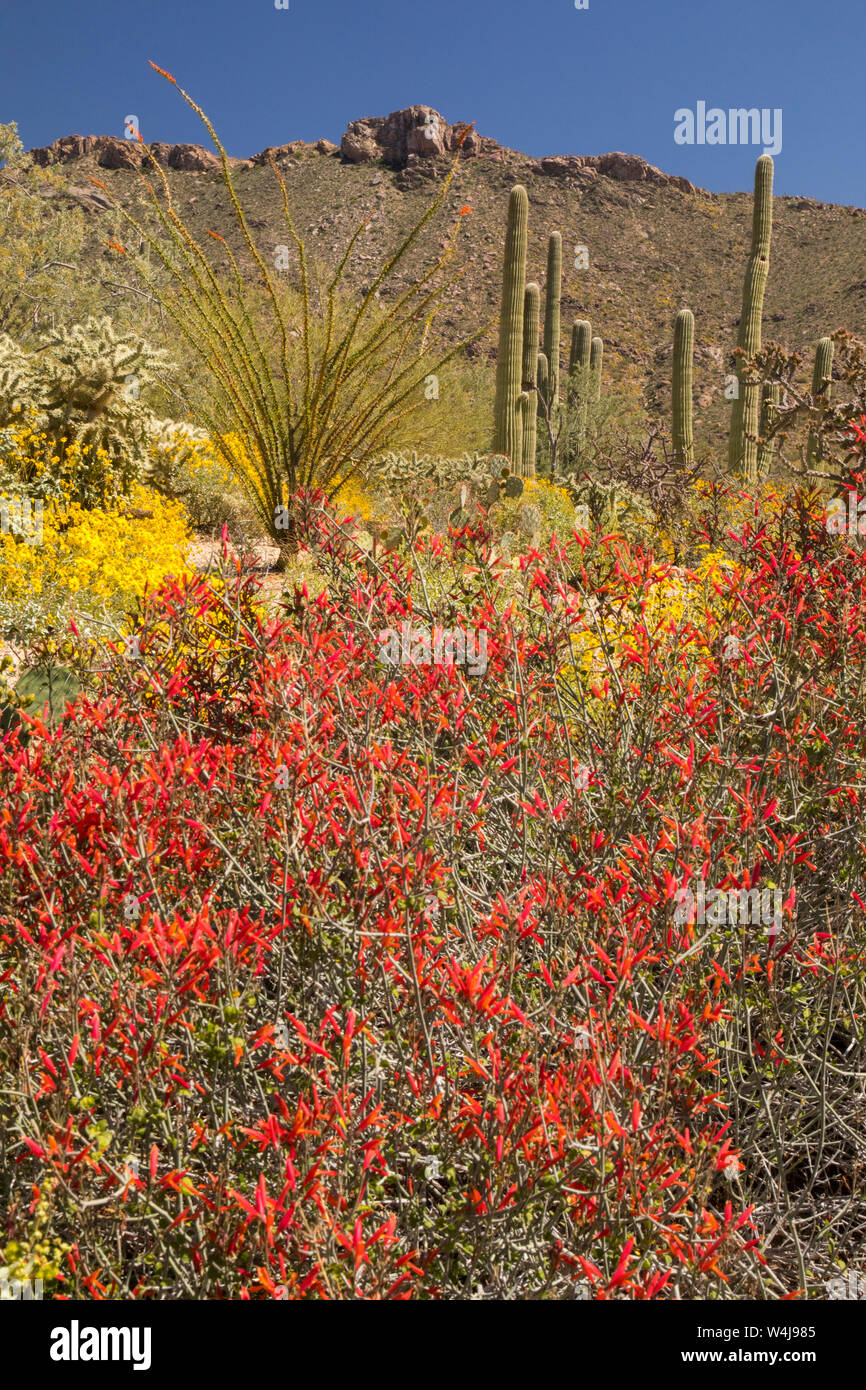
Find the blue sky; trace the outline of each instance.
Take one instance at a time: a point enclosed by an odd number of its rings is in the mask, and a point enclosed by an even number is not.
[[[866,206],[866,84],[862,75],[866,9],[861,0],[593,0],[580,12],[570,0],[290,0],[288,9],[276,9],[274,0],[0,0],[0,121],[16,120],[26,147],[44,144],[64,134],[124,133],[124,117],[136,114],[147,140],[206,142],[206,135],[173,89],[146,66],[149,57],[170,71],[206,107],[231,154],[244,155],[293,139],[339,138],[350,120],[420,103],[434,106],[448,121],[474,120],[479,132],[532,155],[627,151],[716,192],[750,188],[759,145],[678,145],[673,141],[676,109],[756,107],[782,111],[782,148],[776,159],[776,192]]]

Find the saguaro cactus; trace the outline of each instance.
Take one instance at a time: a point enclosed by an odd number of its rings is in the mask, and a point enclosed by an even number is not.
[[[588,365],[590,360],[592,334],[591,325],[588,320],[578,320],[573,324],[569,365],[570,376],[578,367],[582,368]]]
[[[683,309],[677,315],[675,323],[672,381],[673,441],[675,455],[678,461],[690,465],[694,462],[693,428],[692,419],[693,396],[692,379],[694,344],[694,317],[690,309]]]
[[[548,360],[546,354],[541,350],[537,356],[537,383],[539,390],[540,397],[546,402],[548,400],[549,374]]]
[[[590,386],[590,369],[592,332],[591,323],[587,320],[578,320],[573,325],[569,368],[570,384],[573,399],[577,405],[577,431],[578,449],[583,450],[586,432]]]
[[[814,402],[822,397],[829,400],[831,392],[834,345],[831,337],[823,337],[816,343],[816,349],[811,392]],[[809,432],[807,444],[807,463],[809,467],[814,467],[821,457],[821,448],[820,433],[814,426]]]
[[[759,475],[765,478],[769,476],[775,451],[775,437],[768,438],[770,428],[780,404],[781,390],[779,383],[765,384],[762,390],[762,399],[760,421],[760,437],[758,463]]]
[[[769,269],[772,223],[773,158],[763,154],[757,161],[755,175],[751,253],[748,261],[744,283],[741,315],[737,343],[750,358],[761,350],[761,331],[764,296]],[[759,419],[762,386],[752,373],[745,370],[740,359],[737,368],[739,391],[733,403],[729,447],[729,465],[733,471],[742,466],[747,480],[754,481],[757,476]]]
[[[496,377],[494,451],[509,457],[516,473],[520,471],[522,446],[522,411],[520,406],[523,348],[523,321],[528,225],[528,199],[526,188],[517,184],[510,193],[504,262]]]
[[[536,390],[538,372],[540,313],[540,288],[534,281],[526,286],[524,298],[522,371],[522,391],[527,398],[522,405],[522,459],[520,471],[524,477],[535,477],[536,468],[537,421],[538,397]]]
[[[553,232],[548,243],[543,348],[548,364],[548,375],[546,399],[552,421],[558,407],[559,389],[561,322],[560,315],[562,264],[562,240],[560,232]]]
[[[594,336],[591,341],[590,361],[589,365],[590,373],[590,399],[596,404],[601,399],[601,386],[603,359],[603,339],[599,336]]]

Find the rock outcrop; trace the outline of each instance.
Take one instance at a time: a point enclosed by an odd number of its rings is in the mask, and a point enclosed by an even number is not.
[[[420,105],[391,113],[388,117],[372,117],[351,122],[342,139],[341,152],[344,161],[351,163],[362,163],[380,160],[396,169],[404,169],[415,160],[451,154],[459,148],[463,157],[476,157],[482,154],[495,154],[502,149],[496,141],[482,137],[464,124],[449,125],[437,110]]]
[[[105,135],[95,136],[70,135],[59,139],[48,146],[32,149],[31,155],[35,163],[44,167],[59,164],[67,164],[87,156],[94,157],[98,166],[107,169],[133,169],[141,167],[148,157],[146,146],[135,140]],[[220,162],[217,154],[197,145],[154,142],[152,149],[159,162],[172,169],[194,172],[212,172],[219,169]],[[249,160],[230,159],[232,165],[249,165]]]
[[[350,123],[339,147],[324,138],[314,143],[299,140],[266,148],[248,160],[231,158],[232,167],[248,167],[314,153],[332,155],[339,153],[344,163],[359,164],[380,161],[396,170],[435,176],[435,166],[428,163],[459,150],[462,157],[504,161],[511,152],[463,124],[450,124],[430,106],[417,105],[380,117],[369,117]],[[602,174],[622,182],[640,182],[676,188],[687,194],[697,190],[687,179],[664,173],[636,155],[614,152],[598,156],[560,155],[541,158],[531,167],[543,175],[588,184]],[[147,159],[146,147],[136,141],[113,136],[88,136],[70,135],[31,152],[35,162],[43,166],[69,163],[89,155],[105,169],[135,169]],[[200,145],[155,143],[151,149],[164,166],[180,171],[213,172],[219,170],[219,157]]]
[[[580,156],[570,155],[544,157],[538,163],[538,170],[545,175],[562,178],[574,178],[587,182],[602,174],[622,182],[640,182],[677,188],[684,193],[695,194],[696,187],[685,178],[667,174],[648,163],[640,157],[619,152],[613,152],[598,156]]]
[[[339,147],[329,140],[321,139],[314,143],[301,140],[292,141],[286,144],[268,147],[252,157],[250,164],[258,166],[265,165],[302,154],[312,152],[331,155],[339,153]]]

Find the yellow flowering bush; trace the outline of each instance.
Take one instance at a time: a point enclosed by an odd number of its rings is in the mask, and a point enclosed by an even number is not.
[[[143,594],[170,573],[178,574],[189,569],[185,556],[190,534],[185,507],[142,485],[134,483],[127,498],[110,509],[86,509],[76,502],[64,507],[52,501],[44,505],[41,544],[31,544],[10,532],[0,534],[0,628],[24,638],[34,637],[51,627],[64,629],[71,618],[86,629],[110,621],[116,622]]]

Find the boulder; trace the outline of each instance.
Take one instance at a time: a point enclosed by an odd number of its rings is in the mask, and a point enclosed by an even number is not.
[[[96,137],[95,143],[97,150],[97,162],[100,167],[108,169],[131,169],[140,167],[143,161],[143,149],[138,141],[116,137]]]
[[[64,190],[67,196],[75,201],[88,212],[102,211],[111,209],[112,204],[109,198],[93,185],[69,185]]]
[[[540,172],[548,176],[562,178],[579,177],[586,180],[590,180],[597,177],[598,171],[594,166],[586,164],[584,157],[571,155],[543,157],[539,162]]]
[[[358,120],[350,123],[341,140],[341,153],[344,160],[350,163],[359,163],[370,162],[383,156],[377,142],[378,129],[384,121],[380,118]]]
[[[217,172],[220,167],[220,160],[218,155],[200,146],[187,144],[172,145],[167,161],[170,168],[181,171],[194,172]]]

